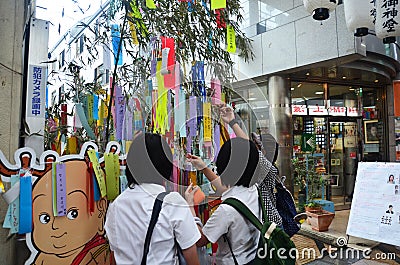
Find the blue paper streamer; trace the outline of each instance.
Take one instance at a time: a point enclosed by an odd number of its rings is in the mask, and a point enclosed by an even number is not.
[[[121,39],[119,29],[119,25],[115,24],[114,24],[112,25],[111,26],[111,30],[112,42],[114,58],[114,65],[116,62],[117,56],[120,43]],[[122,65],[122,47],[121,47],[118,59],[117,65]]]
[[[93,119],[95,120],[99,120],[99,96],[95,94],[93,96]]]
[[[87,135],[93,140],[97,138],[96,137],[93,131],[89,125],[86,117],[84,111],[82,104],[83,103],[76,103],[76,109],[77,113],[82,125],[86,131]]]
[[[19,229],[18,233],[21,234],[30,233],[32,230],[32,183],[31,176],[25,176],[20,178],[20,216],[24,217],[19,219]]]

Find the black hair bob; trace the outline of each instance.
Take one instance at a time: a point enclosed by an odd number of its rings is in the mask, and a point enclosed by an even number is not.
[[[240,186],[249,187],[251,183],[254,183],[253,178],[257,173],[256,171],[258,167],[259,155],[258,149],[252,141],[238,137],[229,140],[223,144],[218,154],[216,163],[217,171],[221,178],[221,182],[226,186]]]
[[[146,133],[144,134],[140,134],[135,137],[129,149],[127,156],[127,161],[126,174],[128,185],[146,183],[163,184],[164,180],[170,181],[173,167],[172,160],[172,152],[165,139],[158,134]]]

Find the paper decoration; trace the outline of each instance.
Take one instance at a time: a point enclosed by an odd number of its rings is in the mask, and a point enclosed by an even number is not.
[[[93,119],[95,120],[99,120],[99,96],[95,94],[93,96]]]
[[[105,167],[106,175],[107,197],[108,200],[113,200],[118,196],[119,192],[119,159],[118,155],[111,153],[105,153],[104,155]]]
[[[329,11],[327,12],[333,11],[336,7],[338,4],[338,0],[303,0],[303,3],[306,9],[310,14],[314,14],[313,17],[315,19],[319,20],[323,20],[329,18],[329,14],[328,12],[328,16],[326,17],[321,18],[317,16],[315,16],[315,11],[318,10],[322,9],[326,9]]]
[[[111,28],[112,43],[114,58],[114,64],[121,65],[122,65],[122,53],[123,47],[120,48],[121,37],[120,36],[119,25],[115,24],[114,24],[110,26],[112,27]],[[119,55],[118,53],[119,50]],[[117,60],[118,58],[118,62]]]
[[[26,175],[20,178],[20,201],[19,210],[20,216],[24,217],[19,219],[19,229],[18,233],[21,234],[30,233],[32,230],[32,180],[31,176]]]
[[[213,10],[218,9],[222,9],[226,8],[226,0],[211,0],[211,9]]]
[[[395,37],[400,35],[400,16],[399,12],[400,10],[400,6],[398,1],[383,0],[376,0],[376,14],[375,31],[377,38],[384,39],[384,43],[390,43],[396,41]],[[391,41],[388,40],[391,39]]]
[[[94,101],[94,96],[91,94],[90,94],[86,96],[87,101],[87,116],[88,122],[90,126],[92,125],[94,121],[93,117]]]
[[[111,51],[108,43],[103,43],[102,48],[103,46],[103,66],[105,70],[111,70]]]
[[[204,136],[203,134],[204,140],[204,142],[210,142],[211,145],[212,137],[212,128],[211,103],[207,102],[205,103],[203,103],[203,120],[204,120],[203,124]]]
[[[87,151],[91,164],[92,162],[94,172],[96,177],[97,182],[100,190],[101,197],[105,197],[107,194],[105,181],[104,177],[104,173],[101,168],[99,163],[98,160],[96,153],[93,149]]]
[[[174,87],[175,83],[175,76],[174,72],[175,64],[175,42],[173,38],[170,38],[162,36],[161,39],[162,49],[169,48],[168,57],[168,65],[167,63],[168,74],[164,74],[164,84],[165,88],[171,89]]]
[[[226,28],[226,23],[223,16],[223,9],[216,9],[215,12],[217,27],[218,28]]]
[[[348,29],[353,32],[356,32],[357,36],[362,36],[368,34],[368,29],[373,30],[375,29],[376,9],[374,5],[374,1],[366,0],[353,0],[351,1],[344,1],[344,7],[346,23]],[[363,34],[359,31],[364,28],[365,33]]]
[[[55,164],[56,168],[56,188],[57,212],[57,216],[65,216],[66,214],[66,204],[67,206],[66,197],[67,199],[66,192],[66,171],[65,164],[63,163],[57,163]]]
[[[161,66],[161,61],[158,61],[157,68],[157,74],[156,74],[158,86],[158,97],[157,101],[156,120],[156,125],[155,130],[164,135],[166,130],[167,112],[168,95],[167,92],[166,88],[164,86],[164,79],[160,72]]]
[[[235,33],[234,28],[230,25],[228,25],[227,28],[227,51],[230,53],[235,53],[236,51],[236,46]]]
[[[122,88],[119,86],[115,86],[115,111],[115,115],[116,135],[117,140],[122,140],[122,134],[124,118],[125,110],[125,101],[124,97],[122,93]]]
[[[138,45],[139,43],[137,36],[136,28],[134,24],[130,21],[129,22],[130,30],[132,39],[132,43],[135,45]],[[129,16],[132,17],[132,13],[130,13]]]
[[[76,103],[76,110],[79,117],[79,119],[82,125],[86,131],[87,135],[93,140],[97,138],[93,132],[93,131],[89,125],[89,124],[84,113],[84,109],[83,108],[82,103]]]
[[[156,9],[156,6],[153,0],[146,0],[146,7],[150,9]]]
[[[126,176],[127,175],[121,175],[120,178],[120,189],[121,193],[126,189],[128,188],[128,182]]]

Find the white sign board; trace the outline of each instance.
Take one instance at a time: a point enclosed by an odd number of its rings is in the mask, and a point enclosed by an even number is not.
[[[347,234],[353,236],[394,245],[400,246],[400,163],[359,162],[358,169],[353,199],[347,230]]]

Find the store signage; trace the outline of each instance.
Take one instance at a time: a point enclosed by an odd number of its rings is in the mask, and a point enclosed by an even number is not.
[[[342,107],[332,106],[330,107],[329,107],[328,111],[330,116],[346,116],[346,107]]]
[[[354,107],[344,107],[332,106],[327,109],[325,107],[321,106],[315,106],[297,105],[292,105],[292,115],[297,115],[304,116],[308,115],[321,116],[343,116],[356,117],[360,116],[358,108]]]
[[[359,113],[359,112],[358,108],[354,107],[347,107],[347,116],[354,117],[360,116]]]
[[[45,113],[45,96],[46,90],[45,92],[46,86],[46,67],[33,65],[29,65],[29,79],[27,97],[27,110],[26,115],[27,117],[44,119]]]
[[[305,105],[292,105],[292,115],[308,115],[307,106]]]
[[[314,151],[316,146],[316,142],[315,135],[313,134],[307,133],[303,133],[302,135],[301,146],[301,150],[305,152],[312,152]]]
[[[310,115],[320,116],[324,116],[328,115],[328,110],[323,106],[308,106],[309,114]]]

